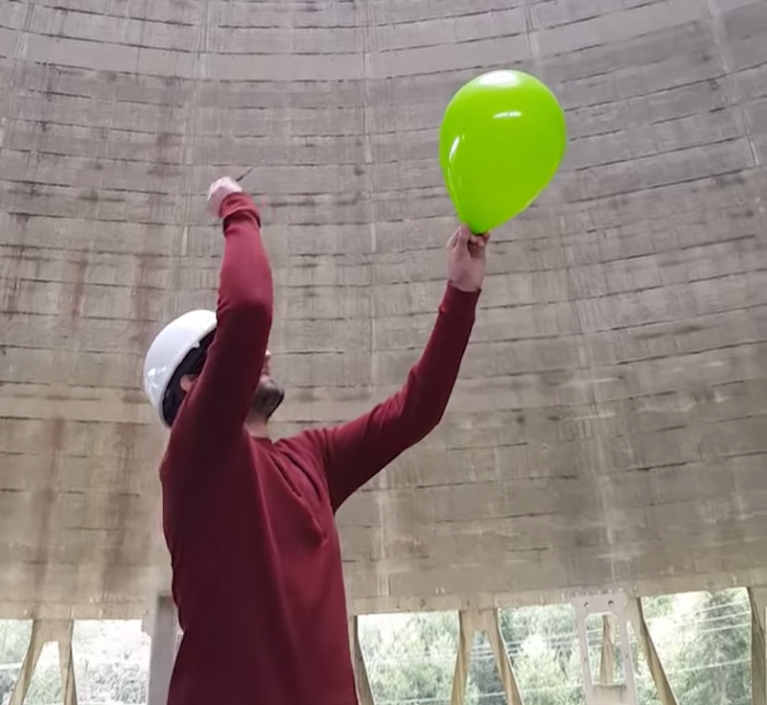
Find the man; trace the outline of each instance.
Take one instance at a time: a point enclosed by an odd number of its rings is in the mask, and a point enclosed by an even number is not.
[[[474,236],[461,227],[447,243],[448,280],[433,332],[419,361],[414,365],[402,389],[363,416],[334,428],[307,430],[293,437],[272,442],[267,422],[283,400],[284,390],[270,377],[267,345],[272,321],[273,291],[271,268],[261,239],[259,211],[237,183],[226,177],[215,182],[208,191],[209,212],[222,220],[225,240],[217,312],[193,311],[169,324],[152,343],[145,362],[145,390],[171,434],[160,471],[163,494],[164,530],[172,561],[174,597],[183,634],[170,686],[169,705],[353,705],[357,702],[349,645],[341,557],[334,513],[344,501],[394,459],[437,427],[448,403],[471,332],[484,275],[486,236]]]

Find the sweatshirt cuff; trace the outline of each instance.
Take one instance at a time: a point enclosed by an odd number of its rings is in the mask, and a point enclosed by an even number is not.
[[[236,192],[228,195],[223,201],[220,210],[220,216],[222,221],[233,214],[239,212],[249,212],[254,214],[257,220],[259,227],[261,226],[261,216],[260,212],[249,195],[243,192]]]
[[[448,281],[446,287],[443,298],[441,308],[446,311],[453,311],[470,315],[475,313],[476,307],[481,294],[481,289],[471,292],[466,292],[459,289],[452,284],[452,282]]]

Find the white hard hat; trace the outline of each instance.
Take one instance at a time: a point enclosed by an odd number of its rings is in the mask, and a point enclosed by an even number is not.
[[[215,329],[217,321],[215,312],[206,310],[195,310],[180,316],[167,325],[156,337],[150,346],[144,361],[143,380],[144,390],[161,421],[168,428],[172,420],[167,418],[165,406],[168,388],[175,375],[190,353],[199,349],[202,353],[201,344]]]

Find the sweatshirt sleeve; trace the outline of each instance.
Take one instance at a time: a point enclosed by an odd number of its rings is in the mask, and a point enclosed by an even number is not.
[[[345,424],[315,432],[333,508],[337,510],[346,499],[404,451],[417,443],[435,428],[441,420],[453,390],[474,323],[476,307],[480,292],[462,292],[448,283],[440,306],[435,325],[421,357],[411,369],[404,385],[393,395],[377,405],[367,413]]]
[[[273,284],[270,264],[261,237],[259,212],[250,197],[243,193],[231,194],[224,200],[221,211],[225,241],[217,305],[217,327],[198,381],[182,404],[172,428],[168,451],[186,459],[186,463],[202,464],[220,456],[229,444],[241,433],[260,378],[271,328],[273,312]]]

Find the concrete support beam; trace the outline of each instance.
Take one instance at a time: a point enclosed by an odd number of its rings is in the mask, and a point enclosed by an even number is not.
[[[614,684],[615,666],[615,645],[616,621],[613,615],[602,615],[602,644],[600,660],[600,685],[605,686],[610,686]]]
[[[159,595],[156,600],[153,616],[151,636],[152,640],[151,648],[147,705],[166,705],[171,677],[175,660],[178,628],[178,624],[175,606],[170,595]]]
[[[637,634],[638,640],[647,661],[649,669],[655,685],[662,705],[677,705],[677,701],[670,685],[645,619],[641,599],[636,597],[628,601],[627,612]]]
[[[45,644],[52,642],[57,642],[59,651],[59,662],[62,685],[63,705],[77,705],[77,699],[72,651],[73,621],[51,621],[35,620],[33,624],[30,642],[16,683],[10,699],[9,705],[23,705],[36,667]]]
[[[638,705],[634,669],[629,647],[628,622],[626,611],[626,597],[623,593],[608,594],[578,597],[572,600],[576,613],[576,617],[582,661],[586,705]],[[593,681],[590,663],[586,625],[587,619],[593,615],[603,616],[602,662],[600,666],[600,683],[596,684]],[[620,637],[621,653],[623,661],[625,683],[614,684],[614,639],[610,619],[615,621],[617,633]],[[609,656],[605,659],[605,651],[609,651]],[[605,615],[610,618],[605,622]],[[609,676],[605,673],[609,670]]]
[[[767,588],[761,587],[748,588],[748,594],[751,607],[752,619],[752,638],[751,642],[752,656],[752,705],[767,705],[767,654],[765,638],[765,610],[767,606]]]
[[[509,705],[523,705],[523,701],[501,633],[498,618],[498,610],[459,611],[460,628],[458,650],[451,697],[451,705],[464,705],[467,686],[473,636],[479,631],[487,634],[507,700]]]
[[[355,615],[349,618],[349,635],[352,654],[352,659],[355,677],[359,705],[375,705],[375,703],[359,638],[359,617]]]

